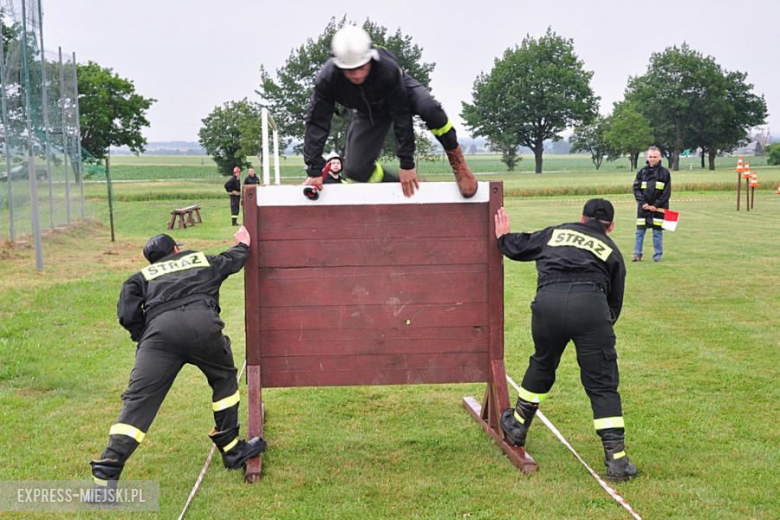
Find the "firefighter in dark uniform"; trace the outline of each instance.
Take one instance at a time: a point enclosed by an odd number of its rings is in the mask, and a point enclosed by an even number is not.
[[[347,25],[335,34],[332,41],[332,58],[327,61],[316,78],[314,89],[305,117],[304,157],[308,176],[306,184],[322,189],[323,150],[330,132],[331,123],[337,103],[352,111],[353,117],[347,133],[344,169],[348,178],[358,182],[401,182],[404,194],[410,197],[419,188],[414,161],[415,143],[413,116],[418,114],[446,151],[461,194],[468,199],[477,192],[477,181],[466,163],[451,121],[440,105],[425,87],[401,69],[395,56],[384,48],[375,48],[368,33],[359,27]],[[391,125],[394,130],[400,162],[400,179],[385,171],[378,160]]]
[[[626,455],[624,445],[624,423],[618,385],[618,370],[613,327],[621,312],[626,271],[624,261],[616,245],[607,235],[614,227],[614,208],[608,200],[592,199],[585,204],[580,221],[547,228],[533,233],[511,233],[509,219],[502,207],[494,218],[499,250],[507,257],[519,261],[535,261],[538,273],[537,295],[532,303],[532,333],[535,349],[524,377],[515,409],[505,410],[499,422],[510,443],[524,447],[528,429],[539,406],[553,386],[556,371],[565,348],[570,340],[575,344],[582,383],[591,402],[596,433],[602,438],[608,480],[620,481],[635,477],[638,472]]]
[[[249,255],[250,233],[242,226],[235,236],[238,245],[216,256],[190,250],[182,251],[171,237],[163,234],[152,237],[144,247],[143,254],[151,264],[132,276],[123,284],[117,310],[120,324],[129,331],[132,340],[138,342],[134,366],[127,389],[122,395],[123,405],[116,422],[110,429],[108,445],[99,459],[91,462],[96,488],[114,489],[127,460],[143,440],[166,395],[183,365],[187,363],[195,365],[204,373],[212,390],[212,405],[215,427],[209,436],[221,453],[224,466],[229,469],[240,468],[250,459],[259,455],[265,448],[266,442],[258,436],[248,441],[239,440],[239,393],[230,339],[222,333],[224,324],[220,318],[219,289],[225,279],[241,270]]]
[[[643,256],[643,245],[646,229],[653,229],[654,262],[660,262],[663,254],[663,233],[662,226],[664,218],[664,213],[658,209],[668,209],[671,192],[671,177],[669,171],[662,166],[660,150],[656,147],[650,147],[647,152],[647,165],[637,173],[633,186],[633,191],[637,204],[637,227],[633,262],[641,261]]]
[[[260,184],[260,180],[257,176],[254,169],[253,168],[249,168],[247,177],[245,178],[244,183],[246,185],[258,185]]]
[[[322,180],[323,184],[340,184],[343,180],[343,162],[341,157],[333,151],[332,153],[327,156],[325,165],[322,170]]]
[[[232,225],[237,227],[238,223],[239,212],[241,197],[241,187],[240,174],[241,170],[240,167],[236,166],[233,171],[233,175],[224,185],[225,189],[230,195]]]

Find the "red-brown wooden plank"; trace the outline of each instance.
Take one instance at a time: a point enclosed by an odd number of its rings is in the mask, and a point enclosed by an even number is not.
[[[404,237],[408,238],[437,237],[484,237],[487,231],[487,223],[484,218],[485,204],[472,203],[468,204],[456,204],[335,206],[301,207],[259,207],[259,239],[264,240],[330,239],[343,239],[381,237]]]
[[[260,336],[263,360],[272,357],[299,356],[321,356],[411,354],[434,354],[443,355],[451,353],[478,352],[487,353],[487,328],[459,327],[444,328],[346,329],[341,331],[309,329],[263,332]]]
[[[489,183],[490,189],[490,196],[486,218],[489,228],[486,236],[488,256],[488,276],[487,280],[490,338],[490,359],[497,360],[503,360],[504,356],[504,293],[503,256],[496,246],[494,215],[503,204],[503,186],[502,182],[493,181]]]
[[[338,329],[342,331],[346,329],[404,326],[412,327],[487,326],[487,309],[485,303],[403,304],[399,302],[393,305],[343,305],[264,308],[260,322],[260,330],[298,330],[304,328],[324,330]]]
[[[357,371],[327,371],[263,372],[263,380],[265,388],[284,387],[354,386],[375,385],[441,384],[454,383],[470,383],[486,381],[487,376],[484,369],[484,363],[480,362],[473,365],[449,368],[394,370],[383,368],[368,367]]]
[[[322,267],[345,266],[375,266],[403,264],[410,265],[485,264],[487,255],[485,237],[463,238],[426,238],[418,239],[383,237],[362,239],[322,239],[274,241],[260,241],[259,248],[262,267]]]
[[[350,267],[281,269],[277,268],[260,269],[260,304],[264,307],[315,305],[363,305],[370,304],[402,305],[432,303],[452,303],[486,302],[487,298],[486,265],[463,265],[437,266]]]

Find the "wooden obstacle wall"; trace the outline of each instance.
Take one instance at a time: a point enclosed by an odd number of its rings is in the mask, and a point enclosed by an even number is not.
[[[463,200],[454,183],[425,183],[413,199],[404,198],[399,184],[328,185],[316,202],[304,198],[301,186],[246,187],[244,193],[244,220],[252,238],[250,258],[245,269],[246,297],[247,368],[250,436],[262,434],[262,387],[422,384],[488,382],[486,394],[481,406],[472,399],[463,404],[523,470],[532,472],[536,464],[522,449],[507,447],[496,422],[501,411],[509,406],[503,362],[503,259],[495,244],[493,216],[502,203],[503,194],[501,182],[481,182],[476,198]],[[247,480],[259,479],[261,458],[248,463]]]

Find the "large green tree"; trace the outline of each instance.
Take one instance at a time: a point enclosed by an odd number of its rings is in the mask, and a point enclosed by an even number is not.
[[[720,76],[717,90],[713,88],[702,109],[697,113],[688,136],[688,148],[699,148],[701,152],[702,169],[707,156],[710,170],[715,170],[715,160],[719,152],[732,150],[747,143],[749,139],[750,128],[766,123],[767,106],[763,96],[758,96],[752,92],[753,85],[746,82],[747,74],[740,72],[723,72]]]
[[[132,81],[121,77],[112,70],[91,61],[84,65],[77,65],[77,81],[79,96],[79,118],[82,150],[96,159],[105,161],[111,231],[111,240],[115,241],[111,183],[110,178],[110,147],[126,146],[133,152],[143,152],[147,142],[142,133],[143,128],[148,127],[149,123],[146,117],[146,112],[156,100],[138,94]]]
[[[215,108],[207,117],[202,120],[203,125],[199,131],[199,141],[207,154],[211,155],[223,175],[228,176],[232,174],[233,169],[237,166],[243,169],[252,165],[248,158],[252,156],[259,156],[261,144],[261,123],[259,106],[245,99],[238,101],[231,101]]]
[[[582,125],[576,128],[569,141],[572,145],[570,153],[581,152],[590,152],[592,161],[598,171],[605,158],[609,161],[616,159],[619,155],[618,151],[613,147],[611,142],[607,139],[607,135],[610,125],[610,118],[601,116],[597,116],[590,124]]]
[[[309,39],[291,52],[284,65],[276,70],[275,79],[261,66],[261,85],[256,92],[261,98],[261,104],[267,107],[274,117],[279,128],[280,138],[285,146],[292,140],[303,140],[305,128],[304,117],[318,72],[330,56],[331,40],[336,31],[348,23],[344,16],[339,20],[332,18],[320,35]],[[361,25],[371,36],[375,44],[386,48],[396,56],[402,69],[427,87],[435,64],[422,62],[422,48],[412,42],[412,38],[403,34],[400,29],[390,34],[387,29],[368,19]],[[342,107],[338,106],[332,122],[331,133],[326,149],[333,149],[340,153],[344,153],[346,130],[349,123],[350,113]],[[386,153],[393,154],[393,132],[390,132],[385,149]],[[298,145],[295,150],[300,153],[302,146]]]
[[[132,152],[143,152],[147,142],[141,131],[150,125],[145,113],[156,100],[138,94],[132,81],[121,77],[109,68],[102,67],[91,61],[84,65],[77,65],[80,121],[82,148],[92,154],[95,158],[109,160],[109,151],[111,146],[127,146]]]
[[[646,117],[635,109],[631,104],[625,102],[615,103],[613,113],[610,119],[610,124],[605,136],[610,148],[620,155],[627,155],[630,162],[630,167],[633,171],[638,168],[638,157],[640,152],[647,149],[653,143],[653,133],[650,122]]]
[[[560,132],[569,127],[588,123],[597,115],[598,101],[590,85],[593,72],[587,71],[574,52],[573,41],[559,36],[548,27],[546,34],[538,39],[527,36],[519,47],[507,49],[502,57],[495,60],[493,68],[489,74],[481,73],[475,81],[472,93],[472,103],[463,103],[462,117],[474,136],[483,136],[495,143],[517,143],[527,146],[535,153],[535,173],[542,173],[544,144],[546,140],[560,141]]]

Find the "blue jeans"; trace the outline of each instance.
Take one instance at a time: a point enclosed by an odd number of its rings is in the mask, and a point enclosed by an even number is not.
[[[653,228],[653,242],[654,252],[653,259],[661,259],[663,252],[663,230]],[[642,254],[644,238],[647,229],[643,227],[637,227],[634,254]]]

